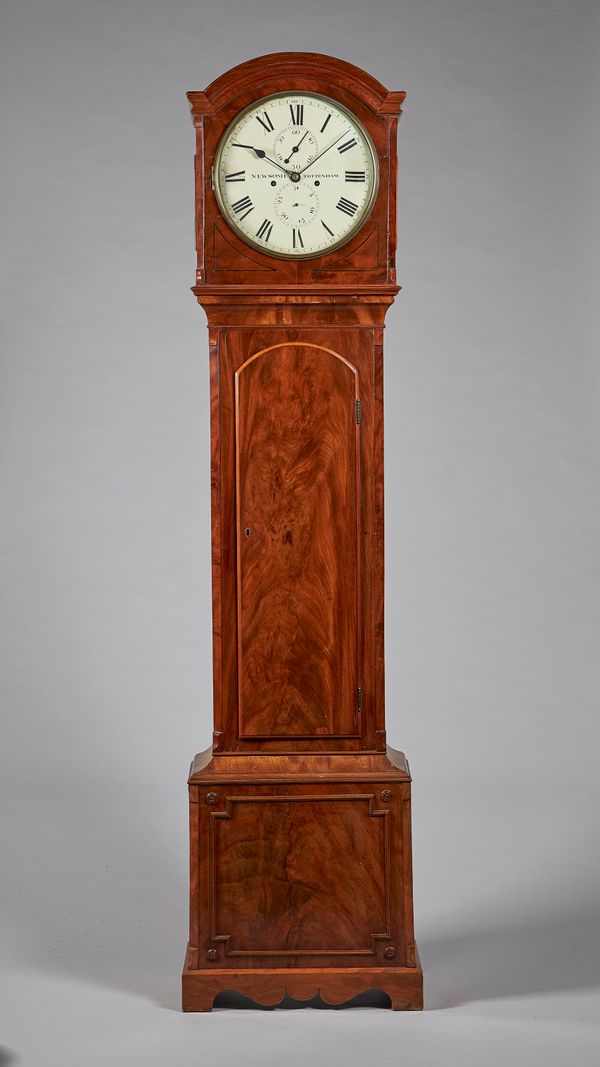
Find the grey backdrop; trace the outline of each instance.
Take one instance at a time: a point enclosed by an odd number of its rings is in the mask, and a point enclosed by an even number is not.
[[[60,1067],[210,1063],[396,1064],[597,1063],[599,1054],[598,664],[599,657],[598,306],[599,5],[591,0],[255,0],[251,3],[136,0],[4,0],[1,43],[3,185],[2,594],[2,810],[8,825],[1,880],[5,981],[0,999],[0,1061]],[[354,62],[408,95],[399,134],[399,277],[405,289],[388,317],[386,336],[387,680],[389,741],[407,752],[415,777],[414,838],[417,933],[426,972],[428,1013],[402,1016],[377,1010],[266,1012],[236,1010],[186,1018],[177,1011],[187,912],[186,774],[190,758],[211,740],[211,703],[207,334],[204,316],[187,289],[193,282],[193,133],[184,96],[244,59],[280,49],[325,51]]]

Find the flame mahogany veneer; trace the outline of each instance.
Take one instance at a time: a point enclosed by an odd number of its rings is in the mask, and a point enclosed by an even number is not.
[[[196,757],[189,775],[191,860],[190,931],[183,978],[183,1010],[211,1011],[216,994],[227,989],[243,993],[263,1006],[279,1003],[285,993],[304,1001],[319,992],[325,1003],[340,1004],[374,987],[388,993],[393,1009],[422,1008],[422,976],[413,931],[410,798],[411,778],[405,757],[386,746],[384,710],[383,411],[383,330],[386,311],[395,298],[396,130],[404,93],[389,92],[371,76],[346,62],[311,53],[281,53],[246,62],[217,79],[205,92],[188,93],[196,132],[196,225],[198,265],[194,291],[208,318],[211,380],[211,431],[214,731],[212,748]],[[231,120],[252,101],[282,90],[316,92],[337,100],[357,115],[371,136],[379,160],[380,184],[370,217],[347,244],[315,258],[297,261],[274,258],[242,241],[221,216],[211,184],[211,167],[218,142]]]

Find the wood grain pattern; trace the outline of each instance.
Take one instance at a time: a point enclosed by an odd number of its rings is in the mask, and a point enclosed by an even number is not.
[[[253,354],[236,372],[236,442],[238,654],[240,737],[305,737],[357,733],[357,711],[360,581],[359,554],[360,508],[359,425],[356,418],[358,371],[337,352],[304,342],[293,344],[283,342]]]
[[[222,941],[226,957],[333,956],[375,956],[377,940],[389,939],[389,811],[378,809],[373,793],[297,793],[283,796],[229,795],[224,812],[211,811],[211,842],[214,880],[211,942]],[[340,894],[336,873],[341,856],[345,856],[354,890],[351,896]],[[315,856],[309,869],[306,865],[306,854]],[[243,881],[244,893],[238,891]]]
[[[406,758],[386,745],[384,703],[383,416],[383,329],[387,310],[396,298],[396,133],[404,94],[390,92],[370,75],[343,61],[312,53],[281,53],[245,62],[219,78],[203,92],[188,93],[196,134],[196,298],[207,314],[210,350],[214,715],[213,748],[195,758],[190,773],[190,927],[183,981],[183,1010],[208,1011],[220,990],[237,990],[266,1006],[280,1002],[285,993],[304,1001],[319,993],[326,1003],[339,1004],[373,987],[388,992],[393,1009],[422,1008],[422,974],[414,938],[411,841],[411,778]],[[344,247],[304,261],[279,260],[246,245],[221,217],[210,180],[214,151],[226,127],[238,112],[260,97],[285,90],[321,93],[353,111],[369,132],[379,159],[380,186],[369,220]],[[357,709],[357,687],[362,689],[362,713]]]

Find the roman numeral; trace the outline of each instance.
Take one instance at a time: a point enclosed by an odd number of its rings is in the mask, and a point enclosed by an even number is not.
[[[345,178],[346,182],[365,182],[366,178],[365,171],[345,171]]]
[[[343,153],[349,150],[358,144],[355,138],[353,138],[338,147],[338,152]]]
[[[333,232],[322,219],[321,221],[323,226],[328,233],[332,236],[334,236]]]
[[[323,133],[327,125],[331,118],[331,113],[329,113],[326,118],[321,128],[320,129],[320,133]]]
[[[245,181],[245,170],[237,172],[233,172],[225,175],[225,182],[234,182]]]
[[[339,210],[343,212],[352,217],[353,217],[356,212],[358,208],[358,205],[342,196],[336,206]]]
[[[264,240],[266,244],[269,240],[271,235],[273,224],[267,219],[265,219],[257,231],[256,236]]]
[[[267,133],[274,130],[274,128],[271,119],[267,112],[263,112],[264,117],[263,119],[260,115],[256,115],[257,120]]]
[[[303,125],[303,119],[304,105],[300,104],[294,105],[290,104],[291,120],[293,126],[299,126]]]
[[[293,247],[295,248],[299,247],[304,248],[303,242],[300,229],[293,228]]]
[[[249,196],[245,196],[231,205],[233,212],[240,216],[240,219],[244,219],[254,208],[253,203]]]

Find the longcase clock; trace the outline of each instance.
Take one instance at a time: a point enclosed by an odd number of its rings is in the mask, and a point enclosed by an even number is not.
[[[396,129],[405,93],[388,91],[374,78],[348,63],[320,54],[280,53],[245,62],[189,97],[196,134],[196,229],[198,264],[194,293],[208,318],[211,384],[211,420],[214,731],[212,747],[194,759],[189,778],[191,858],[190,933],[183,978],[184,1010],[210,1010],[219,991],[236,989],[263,1005],[279,1003],[285,992],[304,1001],[319,992],[325,1002],[339,1004],[370,988],[383,989],[395,1009],[422,1008],[422,976],[413,933],[409,768],[403,755],[386,746],[384,710],[383,525],[383,332],[385,313],[396,297]]]

